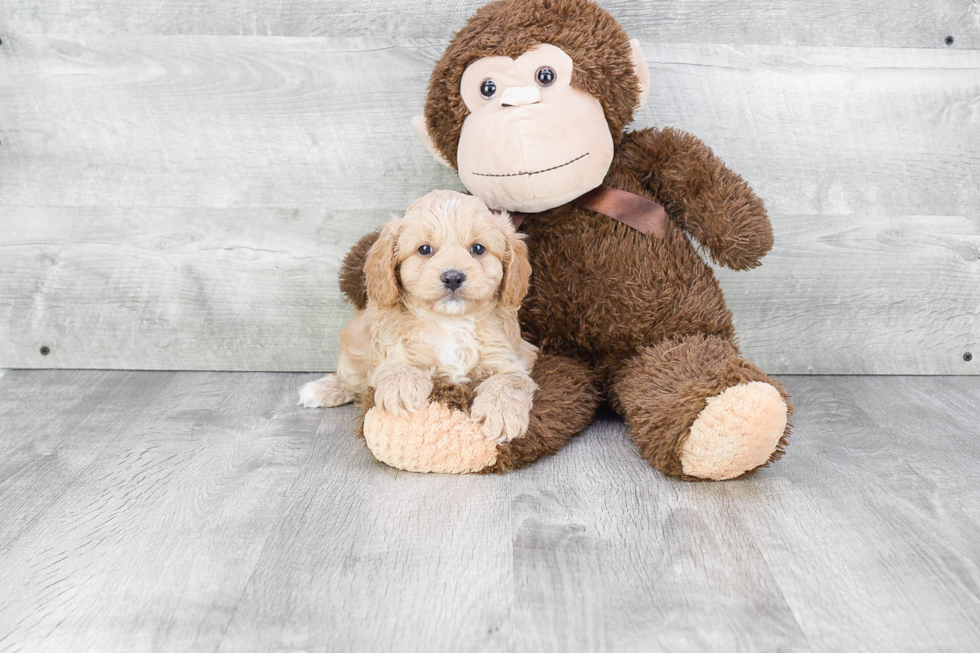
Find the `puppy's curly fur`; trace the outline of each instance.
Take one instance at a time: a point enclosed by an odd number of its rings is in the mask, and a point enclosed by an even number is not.
[[[528,288],[531,271],[525,244],[506,214],[493,214],[479,198],[450,191],[435,191],[414,202],[405,215],[386,224],[363,262],[367,303],[342,332],[338,372],[303,386],[299,403],[311,407],[334,406],[361,399],[373,388],[370,402],[397,416],[415,412],[428,402],[435,381],[474,387],[476,394],[469,412],[480,424],[484,437],[503,444],[525,434],[535,386],[530,374],[536,358],[536,348],[522,339],[516,312]]]

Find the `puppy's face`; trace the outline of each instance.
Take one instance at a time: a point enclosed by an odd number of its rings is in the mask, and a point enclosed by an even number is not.
[[[440,202],[441,196],[434,201],[410,207],[397,239],[396,257],[399,261],[399,273],[407,303],[449,315],[460,315],[493,301],[504,276],[503,264],[507,249],[506,235],[497,223],[498,219],[474,199],[452,196]]]
[[[435,191],[414,202],[405,216],[386,225],[370,253],[365,267],[369,296],[380,304],[390,304],[400,298],[406,305],[447,315],[463,315],[498,302],[517,307],[526,293],[530,269],[525,245],[515,232],[507,216],[495,215],[477,198],[449,191]]]

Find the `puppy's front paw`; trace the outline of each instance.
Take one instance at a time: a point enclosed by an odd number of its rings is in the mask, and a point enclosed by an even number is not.
[[[530,401],[522,401],[520,397],[515,397],[513,393],[490,391],[479,392],[474,400],[470,411],[471,417],[481,423],[481,433],[489,440],[500,444],[504,444],[524,435],[528,428],[529,423]]]
[[[389,373],[378,379],[375,391],[375,404],[383,408],[386,412],[396,415],[404,415],[418,412],[427,401],[433,389],[433,384],[430,376],[425,372],[416,368],[406,367]]]
[[[352,402],[354,398],[338,375],[332,374],[305,384],[300,389],[298,404],[308,408],[331,407],[338,406]]]

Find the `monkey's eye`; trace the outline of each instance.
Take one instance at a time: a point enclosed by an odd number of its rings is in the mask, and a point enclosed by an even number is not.
[[[417,249],[418,253],[424,256],[429,256],[433,254],[434,250],[432,246],[427,244],[423,244]]]
[[[545,87],[552,85],[556,81],[557,75],[553,68],[547,66],[542,66],[536,71],[535,76],[536,80],[540,86]]]
[[[490,78],[484,80],[481,84],[480,91],[483,98],[487,99],[491,98],[496,94],[497,86],[494,80]]]
[[[470,252],[474,255],[479,256],[485,253],[486,247],[481,244],[473,244],[470,248]]]

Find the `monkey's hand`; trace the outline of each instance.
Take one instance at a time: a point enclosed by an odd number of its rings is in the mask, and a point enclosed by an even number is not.
[[[363,310],[366,306],[368,300],[364,273],[363,269],[368,252],[379,236],[380,231],[375,231],[364,236],[353,246],[344,259],[339,276],[340,288],[350,302],[359,310]]]
[[[706,248],[717,263],[736,270],[750,269],[757,266],[773,244],[772,228],[763,202],[742,178],[724,165],[703,142],[688,133],[668,128],[663,130],[647,129],[627,134],[622,145],[620,159],[629,167],[664,206],[670,216],[686,231]]]

